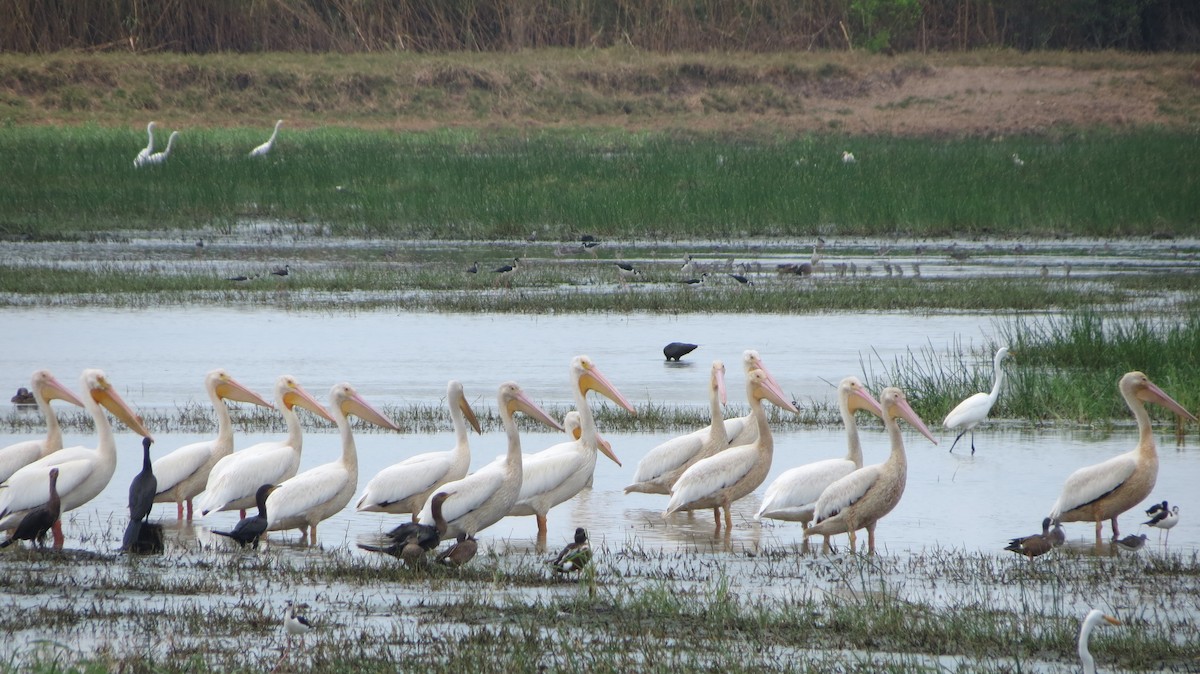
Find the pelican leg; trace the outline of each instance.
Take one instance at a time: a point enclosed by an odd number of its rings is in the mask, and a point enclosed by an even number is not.
[[[847,532],[849,538],[850,544],[850,550],[852,554],[856,554],[856,533],[854,529],[849,529]]]
[[[726,530],[727,534],[731,533],[732,529],[732,524],[731,509],[730,505],[727,501],[724,505],[725,517]]]
[[[535,514],[538,528],[538,539],[545,539],[548,533],[547,522],[547,516],[542,514]]]
[[[317,529],[317,525],[313,523],[310,527],[309,544],[312,545],[316,545],[317,539],[317,534],[316,536]]]
[[[242,510],[239,510],[241,520],[246,518],[246,511],[245,509],[240,509]]]
[[[194,509],[193,506],[193,500],[189,497],[186,502],[187,506],[187,521],[191,521],[193,518]]]
[[[183,520],[184,516],[184,507],[182,501],[177,501],[177,520]]]
[[[718,506],[713,508],[713,512],[715,525],[718,532],[721,528],[721,518],[720,507]]]
[[[868,534],[868,554],[871,555],[875,554],[875,523],[872,523],[866,527]]]
[[[1095,541],[1097,546],[1100,546],[1102,542],[1102,520],[1097,519],[1095,525]]]
[[[951,453],[953,452],[954,448],[958,441],[964,435],[969,431],[965,429],[957,435],[949,451]]]
[[[1119,530],[1118,526],[1117,517],[1114,516],[1111,520],[1111,525],[1113,536],[1113,540],[1117,540],[1119,537]]]

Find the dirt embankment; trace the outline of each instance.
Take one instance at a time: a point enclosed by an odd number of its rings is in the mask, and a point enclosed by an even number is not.
[[[264,120],[285,117],[293,128],[331,124],[403,130],[445,126],[612,126],[633,129],[679,128],[718,131],[778,130],[853,134],[986,135],[1047,132],[1092,127],[1126,130],[1152,126],[1192,130],[1200,128],[1200,58],[1174,55],[1036,54],[866,56],[859,54],[647,54],[615,51],[550,51],[503,55],[458,54],[438,56],[337,56],[291,55],[190,57],[66,54],[39,58],[0,55],[0,121],[21,124],[91,123],[140,126],[148,118],[205,126],[261,126]]]

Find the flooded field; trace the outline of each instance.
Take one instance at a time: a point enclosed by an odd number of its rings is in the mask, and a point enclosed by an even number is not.
[[[801,525],[753,520],[767,483],[791,466],[845,455],[844,431],[829,425],[778,428],[772,469],[762,487],[734,506],[732,535],[715,536],[710,513],[662,518],[666,497],[622,492],[645,453],[681,431],[600,427],[624,465],[598,459],[593,486],[550,512],[545,549],[538,545],[534,518],[508,518],[480,534],[481,555],[459,572],[413,570],[354,545],[401,522],[399,517],[344,510],[318,526],[319,546],[303,546],[295,532],[272,534],[266,551],[245,554],[210,531],[236,523],[231,512],[177,524],[171,504],[157,505],[152,516],[168,529],[167,554],[129,562],[115,553],[126,520],[126,489],[140,466],[140,439],[119,427],[117,473],[100,497],[63,517],[67,551],[42,555],[26,550],[0,551],[8,641],[0,650],[0,671],[18,671],[28,661],[135,663],[182,671],[185,662],[224,671],[322,671],[341,661],[354,668],[449,670],[578,669],[617,671],[689,669],[852,671],[1077,671],[1073,642],[1080,617],[1093,605],[1120,616],[1127,626],[1102,631],[1092,643],[1104,669],[1194,671],[1200,608],[1200,517],[1191,516],[1200,460],[1193,428],[1178,446],[1171,427],[1158,427],[1160,469],[1153,495],[1121,518],[1121,533],[1147,533],[1150,542],[1139,552],[1093,547],[1091,525],[1067,524],[1068,546],[1031,563],[1002,550],[1009,538],[1035,533],[1070,472],[1134,448],[1138,436],[1127,416],[1110,432],[998,419],[976,432],[974,456],[964,440],[953,454],[939,414],[925,419],[941,443],[936,446],[903,425],[909,463],[907,489],[899,505],[878,527],[879,555],[871,559],[840,554],[801,554]],[[911,351],[955,352],[977,348],[996,335],[996,313],[609,313],[477,314],[364,309],[353,301],[314,310],[204,302],[139,309],[51,305],[11,298],[0,318],[0,381],[13,391],[41,366],[75,389],[82,368],[102,367],[132,406],[151,420],[209,408],[200,384],[206,371],[220,366],[268,399],[277,376],[289,372],[323,402],[332,383],[347,381],[380,408],[443,407],[447,379],[461,380],[476,411],[494,410],[498,383],[515,379],[541,405],[563,409],[571,403],[567,369],[571,356],[587,353],[632,403],[704,410],[710,362],[721,358],[729,368],[730,415],[745,413],[741,352],[756,348],[790,397],[803,405],[834,405],[834,384],[844,376],[883,371]],[[922,275],[1040,275],[1048,253],[1072,261],[1072,284],[1130,265],[1136,274],[1193,273],[1195,262],[1164,245],[1143,249],[1094,243],[1065,245],[1025,261],[1010,248],[989,261],[981,248],[961,260],[924,264]],[[415,454],[451,448],[451,432],[391,433],[356,424],[360,489],[378,470]],[[598,552],[595,570],[580,580],[556,578],[544,562],[584,526]],[[341,444],[331,425],[302,414],[307,428],[301,470],[336,459]],[[97,265],[84,244],[50,244],[5,260],[6,264]],[[308,601],[320,629],[288,650],[280,628],[283,602]],[[1155,530],[1139,525],[1151,501],[1178,502],[1184,515],[1165,546]],[[159,241],[110,263],[147,274],[189,263],[152,253]],[[155,429],[154,458],[216,431]],[[866,463],[883,462],[889,448],[880,423],[860,421]],[[505,451],[501,431],[471,436],[473,469]],[[195,262],[217,275],[244,269],[251,252],[217,262],[211,242]],[[756,251],[759,268],[730,266],[774,283],[784,252]],[[297,273],[320,267],[315,249],[274,257]],[[629,259],[678,271],[677,250],[640,255],[630,246]],[[662,347],[675,340],[701,345],[679,364],[663,362]],[[521,435],[525,452],[542,450],[566,436],[538,431]],[[256,429],[235,434],[237,449],[284,434]],[[863,243],[858,272],[883,276],[878,257]],[[0,446],[31,437],[16,420],[0,428]],[[64,444],[95,444],[90,433],[72,425]],[[594,277],[597,292],[621,292],[616,278]],[[598,260],[553,263],[608,274]],[[901,260],[910,275],[917,244],[905,244]],[[9,421],[37,413],[8,409]],[[1115,383],[1096,396],[1118,396]]]

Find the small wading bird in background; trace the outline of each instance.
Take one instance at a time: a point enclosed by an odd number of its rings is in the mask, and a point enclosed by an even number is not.
[[[1164,501],[1160,504],[1156,504],[1147,509],[1146,514],[1152,517],[1143,524],[1159,529],[1159,538],[1162,539],[1163,531],[1166,531],[1166,542],[1169,542],[1169,536],[1170,530],[1179,522],[1179,506],[1175,506],[1168,508],[1168,502]]]
[[[494,285],[504,282],[506,286],[511,285],[511,278],[516,272],[519,266],[519,258],[514,258],[512,264],[503,265],[492,270],[497,276]]]
[[[559,573],[566,573],[577,572],[584,568],[590,561],[593,553],[588,541],[586,530],[581,527],[575,529],[574,541],[566,546],[551,563],[554,570]]]
[[[140,150],[133,161],[133,166],[136,168],[142,166],[153,152],[154,138],[154,129],[156,125],[156,121],[150,121],[147,126],[148,143],[146,147]]]
[[[265,484],[260,486],[256,492],[255,498],[257,507],[257,514],[242,519],[237,523],[232,531],[223,531],[213,530],[214,534],[230,538],[237,542],[241,548],[249,543],[256,550],[260,539],[266,531],[268,525],[266,500],[269,495],[277,486],[269,484]]]
[[[257,157],[266,156],[272,149],[279,130],[284,121],[280,119],[275,124],[273,132],[268,140],[251,150],[248,157]]]
[[[1065,538],[1061,525],[1055,525],[1051,530],[1052,520],[1048,517],[1043,520],[1041,533],[1012,539],[1005,549],[1025,556],[1030,559],[1041,555],[1062,544]]]
[[[141,164],[138,164],[135,159],[135,167],[139,167],[145,165],[160,165],[165,163],[168,159],[176,138],[180,135],[178,131],[173,131],[169,137],[167,147],[162,151],[151,154],[145,158]]]
[[[943,423],[944,427],[948,429],[961,429],[950,449],[951,453],[959,439],[966,433],[971,432],[971,440],[972,454],[975,454],[974,435],[973,430],[985,420],[997,400],[1004,377],[1004,373],[1001,367],[1002,360],[1008,355],[1008,347],[1001,347],[995,354],[993,363],[994,377],[993,387],[989,393],[976,393],[964,400],[947,415]]]
[[[694,344],[679,342],[671,342],[662,349],[667,361],[678,361],[684,356],[690,353],[699,346]]]
[[[842,156],[842,160],[844,164],[852,164],[856,163],[856,158],[851,152],[847,151],[843,151]]]

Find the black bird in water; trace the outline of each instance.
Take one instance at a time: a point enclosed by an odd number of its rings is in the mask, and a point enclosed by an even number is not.
[[[478,263],[476,260],[473,264],[466,269],[466,272],[472,274],[477,274],[479,270]]]
[[[426,553],[436,548],[447,531],[447,524],[442,514],[442,505],[449,496],[448,492],[439,492],[432,497],[431,509],[435,525],[407,522],[398,526],[386,534],[385,538],[391,540],[385,545],[377,545],[357,544],[361,549],[388,554],[403,560],[412,566],[424,559]]]
[[[593,248],[600,245],[600,242],[596,240],[594,236],[589,234],[583,234],[580,239],[581,243],[584,248]]]
[[[232,531],[213,531],[214,534],[228,537],[236,541],[242,547],[249,543],[256,550],[260,539],[268,527],[266,504],[268,495],[276,489],[276,485],[263,484],[256,491],[255,498],[258,510],[257,514],[242,519],[237,523]]]
[[[589,563],[592,557],[592,551],[589,545],[585,529],[580,527],[575,530],[574,542],[566,546],[551,563],[555,571],[561,573],[567,573],[579,571]]]
[[[49,470],[49,499],[46,503],[30,511],[23,517],[10,537],[6,540],[0,543],[0,548],[4,548],[19,540],[26,540],[33,541],[40,548],[44,547],[44,541],[47,533],[59,518],[61,504],[56,485],[59,474],[59,468],[55,467]]]
[[[745,285],[755,285],[746,276],[739,274],[734,273],[730,273],[729,276],[735,280],[740,284]]]
[[[130,551],[139,539],[141,529],[148,517],[153,505],[153,500],[157,490],[157,480],[153,473],[152,464],[150,457],[150,447],[153,441],[149,438],[143,438],[143,470],[135,476],[129,488],[128,503],[131,518],[124,535],[121,551]]]
[[[680,342],[672,342],[662,349],[667,361],[678,361],[684,356],[696,349],[699,345]]]
[[[456,542],[448,548],[437,555],[436,561],[444,565],[457,568],[467,563],[476,555],[478,547],[477,540],[464,532],[458,534]]]
[[[279,276],[285,276],[289,275],[290,271],[290,265],[283,265],[285,266],[274,269],[271,274]]]
[[[34,394],[28,389],[24,387],[20,387],[15,395],[11,398],[11,402],[19,406],[35,406],[37,403]]]

